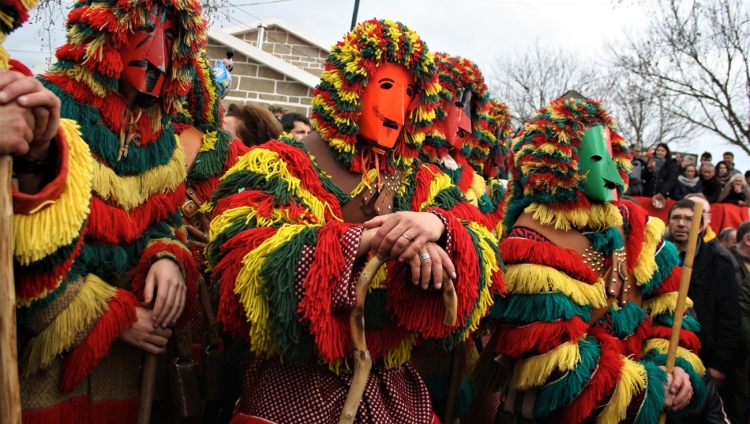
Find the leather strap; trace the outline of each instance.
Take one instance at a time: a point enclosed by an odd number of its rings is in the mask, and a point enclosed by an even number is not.
[[[215,314],[211,303],[211,299],[204,281],[199,281],[200,293],[200,297],[207,319],[208,344],[212,347],[218,347],[220,340]]]

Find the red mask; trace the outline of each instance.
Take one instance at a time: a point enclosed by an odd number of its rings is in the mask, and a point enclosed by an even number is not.
[[[443,122],[443,128],[447,140],[454,148],[458,150],[462,149],[464,143],[464,139],[471,134],[472,130],[471,117],[471,103],[472,93],[466,89],[465,91],[458,93],[453,102],[449,107],[447,112],[447,116]]]
[[[160,97],[164,82],[166,73],[169,68],[172,48],[176,34],[176,23],[174,15],[168,11],[165,6],[156,3],[150,11],[147,17],[147,22],[135,29],[128,36],[128,45],[121,48],[120,53],[123,64],[122,79],[138,91],[141,103],[145,103],[155,100]]]
[[[415,78],[414,73],[402,65],[389,62],[385,62],[377,68],[370,77],[361,97],[362,109],[358,121],[359,133],[364,139],[372,141],[381,147],[389,149],[394,146],[400,135],[404,125],[407,113],[415,105],[416,95]]]

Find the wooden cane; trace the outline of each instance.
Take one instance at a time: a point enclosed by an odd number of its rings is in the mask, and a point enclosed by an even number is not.
[[[674,316],[666,364],[666,372],[671,375],[674,369],[683,317],[686,307],[686,301],[689,288],[698,236],[699,236],[703,207],[702,202],[695,202],[693,210],[693,219],[688,238],[687,248]],[[664,424],[667,416],[666,412],[662,412],[659,418],[658,424]]]
[[[350,331],[352,340],[354,371],[352,380],[338,424],[349,424],[354,422],[372,365],[372,359],[366,344],[364,314],[364,301],[369,289],[371,282],[384,262],[374,255],[366,264],[361,272],[355,287],[356,303],[350,314]],[[445,307],[445,313],[443,321],[445,325],[455,326],[457,321],[457,298],[452,280],[443,272],[443,299]]]
[[[140,398],[137,422],[137,424],[148,424],[150,421],[151,414],[158,361],[158,357],[156,354],[146,353],[143,369],[140,394]]]
[[[13,214],[12,195],[12,156],[3,154],[0,158],[0,183],[2,187],[0,194],[0,265],[0,382],[0,424],[21,424],[21,416],[20,385],[18,376],[15,291],[13,268],[12,225]]]

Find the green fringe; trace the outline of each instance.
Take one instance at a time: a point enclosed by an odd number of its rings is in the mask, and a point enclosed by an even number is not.
[[[29,321],[36,312],[45,308],[55,300],[63,293],[67,290],[67,285],[68,281],[77,281],[80,275],[72,270],[66,274],[58,288],[44,296],[44,297],[31,302],[28,306],[16,307],[16,319],[18,324],[22,325]]]
[[[578,315],[586,322],[590,320],[591,307],[578,305],[563,294],[555,293],[540,293],[538,294],[513,294],[496,303],[490,311],[489,318],[493,320],[498,320],[503,323],[518,324],[528,324],[539,321],[548,322],[554,322],[560,319],[569,320]]]
[[[98,110],[92,106],[79,103],[59,87],[39,77],[43,85],[57,96],[61,101],[62,107],[60,117],[75,120],[80,126],[82,138],[89,146],[93,154],[101,158],[99,166],[107,166],[114,170],[117,175],[137,175],[161,165],[167,164],[172,158],[176,144],[173,125],[167,120],[157,140],[151,143],[139,146],[134,143],[130,145],[127,158],[117,160],[119,149],[119,136],[102,124],[102,119]]]
[[[612,326],[617,337],[623,339],[632,335],[640,324],[647,319],[647,312],[634,302],[628,302],[625,306],[617,310],[610,309],[611,319]]]
[[[664,386],[667,382],[667,375],[665,371],[658,367],[659,364],[655,363],[645,357],[639,362],[645,367],[647,375],[647,384],[645,397],[641,405],[640,410],[635,420],[635,424],[651,424],[656,423],[662,411],[665,398],[665,391]]]
[[[456,186],[451,186],[441,191],[435,198],[433,205],[426,205],[427,207],[432,206],[436,206],[440,208],[448,210],[465,199],[463,192]]]
[[[667,417],[672,418],[682,417],[701,408],[706,396],[706,390],[704,381],[697,373],[689,362],[683,358],[678,356],[675,360],[675,366],[683,369],[689,376],[694,391],[694,395],[691,400],[690,404],[685,408],[675,413],[669,413]],[[658,367],[666,364],[667,355],[659,353],[656,349],[652,349],[643,356],[642,361],[646,366],[646,362],[661,373],[659,386],[661,398],[658,404],[654,400],[654,404],[658,406],[657,416],[662,411],[664,399],[664,390],[663,386],[667,381],[666,373]],[[651,423],[656,421],[640,420],[640,414],[635,423]],[[649,371],[649,396],[651,393],[651,386],[650,382],[652,374],[647,366],[647,371]],[[643,412],[646,408],[641,408]],[[658,391],[654,388],[654,392]]]
[[[684,315],[681,328],[692,332],[697,333],[700,331],[700,324],[694,318],[689,315]],[[673,324],[673,315],[664,313],[666,314],[661,314],[651,317],[654,325],[659,325],[669,327],[671,328]]]
[[[301,364],[310,358],[313,353],[314,342],[307,323],[302,323],[297,311],[298,306],[294,287],[295,271],[305,245],[312,246],[317,245],[317,233],[315,227],[307,227],[294,236],[287,242],[277,247],[266,255],[266,261],[261,268],[259,276],[264,280],[259,293],[269,298],[270,322],[274,332],[274,341],[284,359],[293,364]]]
[[[204,151],[197,154],[196,158],[187,175],[186,182],[189,185],[194,185],[209,178],[221,175],[228,156],[230,143],[232,139],[231,134],[223,130],[217,130],[217,141],[213,150]]]
[[[269,177],[265,175],[251,172],[252,171],[241,170],[229,175],[214,193],[212,200],[217,201],[222,198],[238,193],[245,190],[261,190],[265,193],[273,196],[274,206],[277,207],[290,205],[293,200],[301,204],[306,204],[299,198],[292,195],[289,187],[289,183],[280,177]]]
[[[411,211],[413,198],[416,185],[416,176],[421,170],[421,164],[418,164],[418,161],[414,161],[412,165],[411,172],[408,176],[404,177],[402,183],[405,184],[407,188],[403,196],[399,195],[394,197],[394,212],[403,211]]]
[[[544,385],[539,391],[533,414],[535,419],[541,419],[547,417],[557,410],[573,402],[576,397],[590,380],[597,366],[601,351],[598,341],[593,337],[590,336],[578,342],[581,360],[574,370],[567,372],[560,378]]]
[[[48,273],[54,270],[56,266],[70,259],[71,256],[81,237],[75,237],[70,244],[60,247],[55,251],[41,259],[26,266],[21,265],[14,260],[14,273],[17,275],[30,275]],[[79,235],[87,223],[85,220],[83,225],[79,231]]]
[[[583,233],[589,240],[593,248],[601,252],[605,256],[610,256],[615,251],[624,247],[624,241],[619,231],[616,227],[610,227],[602,232],[587,232]]]
[[[660,287],[662,281],[670,275],[673,268],[679,265],[679,254],[673,243],[663,240],[661,246],[655,254],[655,260],[657,265],[657,269],[652,277],[641,289],[643,295],[647,295],[651,293],[655,290]]]

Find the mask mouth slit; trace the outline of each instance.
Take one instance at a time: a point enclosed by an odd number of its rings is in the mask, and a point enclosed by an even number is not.
[[[604,185],[606,189],[613,190],[617,188],[617,187],[616,183],[613,182],[605,179],[605,183]]]
[[[396,130],[400,129],[399,128],[399,126],[395,121],[387,119],[383,121],[383,126]]]

